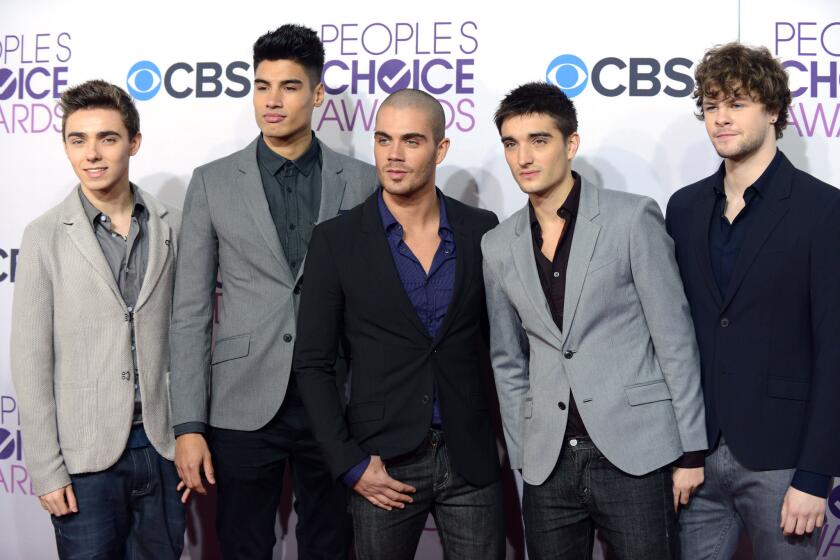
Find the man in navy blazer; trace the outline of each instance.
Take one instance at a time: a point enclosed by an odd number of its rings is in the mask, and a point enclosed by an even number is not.
[[[840,430],[840,415],[834,402],[840,391],[840,191],[795,168],[775,145],[787,123],[791,96],[785,71],[766,48],[749,48],[732,42],[708,51],[696,70],[695,100],[714,148],[724,161],[716,173],[675,193],[668,203],[667,221],[693,317],[700,350],[710,452],[706,462],[706,481],[680,516],[683,559],[731,558],[743,529],[750,534],[756,559],[814,559],[832,476],[840,474],[840,447],[835,436]]]

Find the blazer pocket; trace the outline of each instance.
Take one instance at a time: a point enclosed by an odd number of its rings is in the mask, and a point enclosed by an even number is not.
[[[382,419],[384,415],[384,401],[371,401],[373,402],[351,403],[348,409],[348,418],[351,423],[364,422]]]
[[[668,387],[664,379],[625,386],[625,390],[628,402],[630,406],[634,406],[667,400],[672,398]]]
[[[778,398],[803,401],[808,400],[809,396],[810,383],[807,381],[799,381],[788,379],[771,377],[768,379],[767,392],[768,396]]]
[[[533,412],[533,398],[529,397],[522,403],[522,414],[525,419],[529,419],[532,418]]]
[[[97,391],[96,384],[60,383],[55,386],[57,421],[60,447],[64,450],[86,450],[92,446],[94,439],[94,424],[97,405]]]
[[[212,356],[211,365],[243,357],[249,355],[250,343],[250,334],[245,334],[225,338],[216,341]]]
[[[592,273],[596,271],[600,270],[618,261],[618,253],[613,253],[592,260],[588,268],[588,273]]]

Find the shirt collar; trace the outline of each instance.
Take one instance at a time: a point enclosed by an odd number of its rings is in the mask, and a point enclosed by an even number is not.
[[[86,216],[93,226],[102,221],[107,221],[111,219],[102,212],[97,209],[87,198],[84,194],[80,185],[78,191]],[[133,205],[132,216],[139,216],[146,208],[140,192],[133,183],[129,183],[133,199]],[[101,216],[105,216],[105,220],[101,220]]]
[[[402,232],[402,227],[390,211],[384,201],[382,191],[384,190],[380,187],[378,195],[378,202],[380,217],[385,231],[388,236],[398,230],[401,238]],[[442,236],[452,234],[453,230],[449,224],[445,202],[441,192],[438,189],[436,193],[438,198],[440,211],[439,220],[439,232]]]
[[[560,208],[556,212],[561,218],[563,213],[576,217],[579,207],[581,188],[581,179],[580,175],[573,171],[572,174],[574,181],[573,186]],[[532,228],[539,228],[539,224],[534,209],[529,199],[528,205],[530,222]]]
[[[261,134],[259,138],[257,153],[258,159],[261,165],[273,175],[275,175],[288,163],[292,165],[302,174],[308,177],[316,163],[320,163],[320,145],[313,131],[310,145],[304,153],[295,160],[289,160],[281,156],[272,150],[265,141]]]
[[[760,195],[764,195],[772,183],[771,180],[782,159],[781,151],[777,149],[774,157],[759,177],[747,190],[753,189],[753,191]],[[725,174],[725,164],[722,162],[712,182],[713,188],[717,196],[725,196],[724,182]]]

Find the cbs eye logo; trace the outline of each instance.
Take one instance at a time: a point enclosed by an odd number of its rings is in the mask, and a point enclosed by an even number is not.
[[[587,85],[589,80],[589,72],[584,62],[576,56],[569,54],[564,54],[557,57],[549,63],[546,73],[546,81],[556,85],[570,98],[574,97],[581,93]]]
[[[161,75],[160,71],[156,65],[149,61],[140,61],[133,65],[129,71],[126,79],[126,83],[130,93],[136,99],[140,101],[145,101],[150,99],[158,93],[162,83]]]

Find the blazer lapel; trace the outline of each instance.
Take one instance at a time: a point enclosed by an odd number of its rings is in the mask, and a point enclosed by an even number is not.
[[[66,231],[71,240],[96,273],[110,289],[120,304],[124,305],[122,296],[109,266],[95,236],[92,226],[88,221],[82,205],[77,187],[66,197],[62,204],[61,220],[67,227]]]
[[[517,213],[517,221],[515,229],[516,236],[511,245],[515,266],[522,282],[522,288],[531,302],[536,313],[545,325],[547,330],[562,344],[562,336],[550,313],[539,278],[534,255],[533,242],[527,205]]]
[[[364,203],[362,221],[362,232],[364,236],[364,243],[362,247],[363,257],[369,266],[370,276],[379,280],[383,299],[393,301],[399,309],[426,340],[430,339],[427,331],[420,321],[407,295],[397,272],[390,249],[382,225],[378,205],[378,192],[374,192]]]
[[[346,186],[346,181],[343,174],[343,168],[337,154],[315,138],[320,145],[322,160],[321,181],[322,183],[319,212],[316,223],[320,223],[336,216],[341,206]],[[305,255],[304,259],[299,267],[295,280],[296,284],[302,277],[305,266]]]
[[[789,209],[793,166],[784,158],[775,174],[767,183],[768,188],[765,197],[761,204],[756,210],[754,221],[746,232],[744,243],[739,252],[728,288],[723,301],[722,309],[726,308],[732,300],[759,251],[770,234]]]
[[[259,231],[271,252],[278,262],[287,277],[292,279],[292,273],[281,245],[277,231],[268,206],[256,157],[258,138],[240,152],[239,167],[240,174],[237,181],[237,189],[241,194],[248,208],[250,217]]]
[[[582,178],[580,200],[578,215],[575,222],[574,235],[570,252],[566,275],[566,283],[564,297],[563,328],[562,342],[564,345],[569,335],[589,266],[600,231],[600,226],[592,220],[599,215],[598,189]]]
[[[720,307],[722,303],[722,298],[711,267],[711,259],[709,241],[709,230],[711,220],[717,218],[712,215],[716,199],[712,185],[707,183],[703,188],[707,190],[700,196],[697,206],[694,210],[692,218],[693,223],[691,231],[694,235],[694,253],[696,257],[701,275],[716,304]]]
[[[463,299],[464,292],[468,284],[473,279],[475,261],[473,231],[469,224],[465,223],[463,216],[459,213],[455,205],[451,204],[448,197],[444,196],[443,200],[446,207],[448,221],[454,232],[456,260],[456,272],[452,297],[446,312],[443,323],[436,334],[435,342],[443,338],[450,327],[458,310],[459,304]]]
[[[171,246],[171,227],[162,219],[168,212],[167,208],[159,203],[149,195],[141,191],[142,196],[149,213],[147,227],[149,233],[148,260],[147,268],[135,308],[139,309],[148,299],[153,292],[163,271]]]

